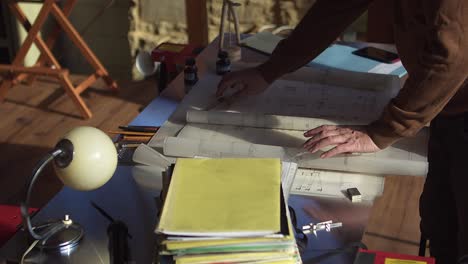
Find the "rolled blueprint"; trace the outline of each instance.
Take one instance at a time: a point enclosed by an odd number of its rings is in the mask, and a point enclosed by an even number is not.
[[[250,127],[265,128],[276,129],[291,130],[306,131],[322,125],[337,125],[345,123],[348,125],[352,125],[365,124],[365,122],[357,122],[333,120],[334,119],[311,118],[290,116],[270,115],[259,113],[239,113],[229,112],[211,111],[189,110],[187,112],[186,119],[187,123],[215,124],[220,125],[228,125]]]
[[[375,153],[365,154],[344,154],[325,159],[319,158],[322,152],[312,153],[307,152],[303,149],[291,148],[286,148],[286,157],[290,160],[295,162],[302,168],[308,168],[361,173],[383,175],[425,176],[427,173],[427,162],[416,160],[410,160],[392,159],[379,156]]]
[[[156,150],[144,144],[140,144],[135,151],[132,158],[134,162],[145,165],[152,166],[160,167],[164,169],[171,165],[171,160],[168,159],[161,154]]]
[[[276,158],[297,163],[300,168],[309,168],[363,173],[383,175],[401,175],[424,176],[427,172],[427,162],[419,161],[380,158],[374,154],[365,154],[359,155],[347,154],[325,159],[320,158],[321,152],[315,153],[310,153],[298,148],[285,148],[278,146],[264,145],[241,142],[226,141],[168,137],[164,143],[164,155],[179,157],[194,157],[198,156],[215,158],[242,157]]]
[[[252,144],[239,142],[219,141],[184,138],[167,137],[164,143],[164,155],[176,157],[200,157],[221,158],[244,157],[271,158],[279,158],[283,160],[285,159],[285,155],[284,148],[277,146],[273,146],[256,144]]]

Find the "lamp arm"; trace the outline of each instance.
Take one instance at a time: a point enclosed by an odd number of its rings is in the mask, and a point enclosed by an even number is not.
[[[46,165],[56,157],[63,153],[65,151],[59,148],[56,148],[50,152],[43,158],[39,161],[35,168],[34,168],[32,176],[27,186],[27,190],[26,197],[25,201],[21,205],[21,212],[24,226],[25,226],[32,237],[37,240],[41,240],[47,236],[47,234],[41,235],[35,233],[32,226],[30,217],[29,212],[29,202],[34,184],[42,171]]]

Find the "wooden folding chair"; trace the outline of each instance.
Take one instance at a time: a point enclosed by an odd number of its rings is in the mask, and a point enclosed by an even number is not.
[[[84,41],[83,39],[67,18],[71,11],[77,0],[69,0],[63,3],[63,10],[57,5],[56,0],[47,0],[41,1],[43,5],[36,19],[32,25],[18,5],[21,0],[6,0],[12,12],[23,26],[28,34],[11,65],[0,65],[0,73],[7,73],[0,85],[0,102],[2,102],[6,96],[7,91],[18,82],[29,78],[30,82],[34,81],[34,76],[41,75],[46,75],[56,77],[78,108],[84,119],[90,118],[92,114],[80,95],[84,91],[100,78],[102,78],[110,89],[117,90],[117,83],[111,79],[107,71]],[[89,64],[94,68],[95,72],[87,77],[86,79],[76,86],[73,85],[70,79],[68,70],[61,67],[61,66],[51,51],[61,30],[63,30],[80,51]],[[38,33],[45,22],[49,14],[52,14],[58,24],[51,32],[45,42]],[[41,53],[36,64],[32,67],[24,67],[23,62],[25,57],[34,42]]]

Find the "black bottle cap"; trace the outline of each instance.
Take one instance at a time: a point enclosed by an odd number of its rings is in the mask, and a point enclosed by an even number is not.
[[[228,57],[228,53],[226,51],[222,51],[222,50],[218,52],[218,58],[223,59],[227,58]]]
[[[196,63],[195,59],[193,58],[187,58],[185,62],[186,65],[191,66],[195,65]]]

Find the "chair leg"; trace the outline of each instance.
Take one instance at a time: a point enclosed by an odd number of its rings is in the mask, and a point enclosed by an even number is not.
[[[40,29],[45,22],[48,13],[51,12],[53,1],[45,1],[34,23],[31,27],[26,38],[21,46],[14,59],[11,65],[14,66],[18,66],[22,65],[22,62],[30,48],[35,39]],[[10,89],[13,83],[14,75],[10,78],[4,79],[0,86],[0,102],[3,101],[6,96],[8,89]],[[14,14],[16,14],[15,10],[17,9],[17,3],[13,2],[7,3]]]
[[[61,67],[51,51],[51,48],[55,43],[61,28],[78,48],[82,54],[95,70],[95,74],[103,78],[108,87],[117,91],[117,83],[111,78],[106,70],[67,18],[77,0],[66,0],[63,10],[58,7],[54,0],[44,0],[43,5],[36,19],[32,25],[28,20],[15,1],[8,2],[8,5],[18,19],[28,32],[26,38],[10,67],[17,68],[17,71],[6,78],[0,84],[0,102],[5,98],[8,90],[16,81],[27,80],[33,83],[34,79],[34,74],[43,74],[43,72],[31,71],[24,71],[24,67],[20,69],[17,67],[22,67],[22,62],[33,41],[42,53],[36,63],[36,67],[46,63],[53,65],[58,72],[54,71],[53,74],[58,78],[66,92],[71,98],[85,119],[92,117],[92,113],[86,105],[80,95],[89,85],[88,83],[82,85],[84,86],[76,90],[69,78],[68,71],[61,72]],[[54,16],[58,24],[45,42],[38,34],[49,12]],[[47,68],[42,70],[46,71],[51,70]]]
[[[63,74],[59,77],[64,89],[69,96],[73,101],[81,113],[81,114],[84,119],[88,119],[92,117],[92,113],[87,106],[83,100],[80,96],[76,91],[72,83],[69,78],[68,74]]]
[[[424,257],[426,253],[427,239],[422,235],[421,235],[419,247],[419,250],[418,255],[422,257]]]
[[[94,68],[96,72],[100,73],[107,85],[112,89],[117,89],[117,83],[111,79],[107,71],[90,48],[83,39],[61,10],[55,3],[52,7],[52,14],[71,40],[76,46],[80,51],[88,62]]]
[[[41,52],[40,57],[37,63],[36,62],[36,67],[40,65],[42,60],[42,65],[46,60],[58,69],[61,68],[57,60],[56,60],[49,47],[39,35],[36,35],[33,41],[37,46]],[[23,11],[19,7],[17,3],[9,5],[13,13],[28,33],[31,30],[32,26],[30,22]],[[20,73],[22,74],[17,75],[15,79],[13,80],[13,84],[26,80],[28,85],[32,85],[35,79],[36,75],[29,75],[24,73]]]
[[[109,88],[115,91],[119,90],[118,89],[118,86],[116,82],[117,81],[115,81],[110,77],[108,73],[105,74],[107,75],[102,76],[103,79],[108,87]]]
[[[0,102],[3,102],[9,89],[11,88],[12,84],[13,83],[11,79],[7,77],[3,77],[5,78],[0,82]]]
[[[53,1],[45,1],[35,21],[28,32],[28,34],[17,54],[12,64],[14,66],[19,66],[26,55],[37,36],[38,32],[45,22],[48,14],[52,8]],[[17,3],[9,3],[9,6],[13,13],[18,9]]]
[[[47,47],[51,50],[52,50],[60,34],[61,30],[60,25],[56,24],[49,35],[46,41],[45,42]],[[67,0],[63,6],[63,11],[64,15],[68,17],[71,13],[72,10],[75,5],[77,0]],[[30,75],[25,77],[19,76],[17,78],[20,82],[22,79],[26,79],[27,86],[28,85],[32,85],[37,77],[34,75]],[[41,53],[34,66],[44,66],[47,58],[45,53]]]
[[[55,23],[55,25],[45,42],[47,47],[52,50],[55,45],[56,41],[59,36],[61,29],[59,25]],[[67,0],[63,6],[63,14],[67,17],[70,15],[72,10],[75,5],[77,0]],[[36,66],[42,66],[46,62],[46,58],[45,54],[41,53],[35,65]]]

